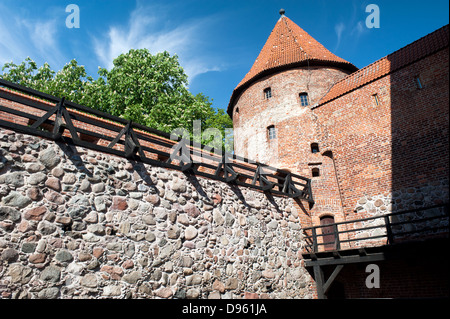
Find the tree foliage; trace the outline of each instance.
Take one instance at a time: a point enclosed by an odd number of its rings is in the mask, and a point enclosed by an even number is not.
[[[146,49],[132,50],[127,53],[122,54],[113,60],[113,68],[109,71],[104,68],[99,68],[97,80],[87,74],[85,68],[74,59],[57,72],[51,69],[48,63],[38,68],[36,64],[32,59],[28,58],[20,64],[7,63],[3,66],[1,78],[22,85],[96,109],[169,133],[176,128],[183,127],[192,135],[193,129],[193,121],[198,120],[201,124],[202,131],[211,128],[217,128],[225,137],[225,128],[232,128],[232,121],[222,109],[214,109],[209,98],[202,94],[193,95],[187,88],[188,82],[187,76],[180,64],[176,55],[171,56],[167,51],[153,55]],[[211,142],[211,138],[206,137],[201,143]]]

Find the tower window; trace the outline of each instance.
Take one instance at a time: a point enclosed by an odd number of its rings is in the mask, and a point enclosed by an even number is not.
[[[379,106],[379,101],[378,94],[374,94],[373,96],[374,102],[376,106]]]
[[[416,76],[415,78],[415,82],[417,89],[422,89],[423,87],[423,85],[422,84],[419,76]]]
[[[272,97],[271,88],[269,87],[265,89],[264,90],[264,98],[267,99],[271,98]]]
[[[276,137],[276,133],[275,126],[272,125],[267,128],[268,132],[268,135],[269,139],[275,139]]]
[[[239,107],[237,107],[235,111],[237,113],[239,113]]]
[[[318,177],[320,176],[320,172],[319,168],[313,168],[312,171],[312,177]]]
[[[312,143],[311,146],[311,152],[314,153],[319,153],[319,148],[318,143]]]
[[[308,94],[306,93],[300,93],[299,96],[300,98],[300,102],[301,106],[308,106],[309,104],[308,98]]]

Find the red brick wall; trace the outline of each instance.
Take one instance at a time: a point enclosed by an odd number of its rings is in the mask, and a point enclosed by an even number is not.
[[[256,82],[241,94],[234,108],[235,150],[237,154],[282,168],[312,179],[312,187],[315,203],[312,209],[299,207],[306,215],[301,219],[304,226],[319,225],[321,216],[332,215],[337,222],[368,217],[379,214],[448,202],[449,151],[448,146],[448,52],[447,48],[361,87],[323,105],[316,104],[335,82],[346,76],[344,72],[330,68],[299,68],[274,74]],[[310,107],[300,107],[299,92],[308,92],[310,100]],[[269,140],[267,132],[268,125],[275,125],[277,140]],[[271,87],[272,97],[265,100],[263,92],[266,87]],[[318,143],[320,152],[312,154],[311,143]],[[416,76],[420,77],[423,88],[418,90],[415,81]],[[320,169],[320,177],[312,177],[312,168]],[[341,240],[349,239],[342,235]]]
[[[298,165],[306,162],[302,159],[310,149],[310,143],[315,141],[315,134],[313,129],[310,108],[300,106],[299,93],[308,92],[310,105],[317,103],[333,84],[347,75],[344,71],[332,68],[311,67],[310,69],[303,67],[281,72],[261,79],[255,82],[240,95],[234,107],[233,120],[235,135],[235,152],[240,155],[275,166],[298,170]],[[273,149],[272,145],[274,141],[269,141],[266,128],[271,125],[276,125],[278,149]],[[264,89],[271,87],[272,97],[268,99],[264,98]]]
[[[372,272],[366,272],[366,267],[370,263],[352,264],[345,265],[341,271],[330,289],[328,295],[329,299],[343,297],[347,299],[358,298],[444,298],[449,296],[448,285],[448,260],[442,259],[434,260],[432,255],[431,259],[421,259],[417,258],[392,260],[373,263],[378,266],[380,277],[380,288],[368,288],[366,285],[366,279]]]
[[[440,200],[448,202],[449,149],[448,138],[449,105],[448,86],[448,48],[347,94],[339,98],[314,109],[320,143],[322,147],[332,150],[334,155],[344,208],[347,219],[361,218],[362,210],[356,215],[354,210],[358,201],[365,196],[382,196],[389,198],[392,193],[408,189],[415,193],[418,188],[432,185],[442,188],[435,194],[424,194],[424,196],[435,196],[427,205]],[[414,79],[415,75],[419,75],[424,89],[416,89]],[[374,94],[378,95],[379,105],[375,104]],[[403,206],[396,209],[411,208]]]
[[[235,150],[236,154],[265,163],[278,168],[282,168],[312,179],[312,187],[315,203],[312,214],[335,214],[339,215],[342,211],[340,198],[332,159],[319,153],[311,153],[311,144],[319,142],[315,126],[315,117],[311,109],[330,88],[334,83],[345,77],[348,73],[341,70],[329,67],[311,67],[310,69],[303,67],[281,72],[262,79],[253,84],[241,94],[234,108],[233,116],[235,139]],[[277,138],[270,141],[266,128],[271,125],[275,125]],[[309,99],[309,106],[301,106],[299,94],[307,91]],[[307,216],[304,221],[305,225],[311,224],[311,214],[307,206],[303,210]],[[271,87],[272,97],[266,100],[263,92],[267,87]],[[312,178],[313,168],[319,168],[321,176]],[[340,221],[341,215],[335,220]]]
[[[418,63],[412,65],[395,73],[391,80],[392,128],[392,169],[393,179],[392,183],[393,191],[403,187],[423,186],[442,180],[448,180],[449,175],[449,52],[448,48]],[[418,74],[424,89],[417,89],[410,79]]]

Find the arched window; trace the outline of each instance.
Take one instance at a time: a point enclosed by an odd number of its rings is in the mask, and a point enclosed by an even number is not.
[[[319,153],[319,147],[318,143],[312,143],[311,146],[311,152],[314,153]]]
[[[305,92],[299,94],[300,100],[300,105],[303,106],[308,106],[309,104],[308,98],[308,94]]]
[[[333,216],[332,216],[327,215],[320,218],[320,222],[322,233],[322,240],[323,246],[325,250],[331,250],[335,249],[336,236],[333,225],[335,221]]]

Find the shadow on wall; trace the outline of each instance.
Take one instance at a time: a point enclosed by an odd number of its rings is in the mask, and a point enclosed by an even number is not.
[[[392,169],[392,212],[443,204],[449,201],[448,187],[449,183],[449,101],[448,48],[434,55],[393,74],[391,78],[390,92],[391,100]],[[390,59],[391,66],[395,68],[396,61]]]
[[[374,154],[373,156],[385,156],[388,160],[390,155],[391,183],[391,191],[372,197],[374,209],[382,213],[397,212],[445,204],[449,202],[449,101],[448,48],[394,72],[390,75],[386,92],[382,92],[380,81],[375,88],[380,91],[373,93],[374,113],[378,110],[390,110],[390,114],[383,114],[385,120],[380,120],[380,124],[387,124],[390,117],[390,154]],[[365,280],[368,275],[364,263],[347,265],[330,288],[329,298],[440,298],[448,296],[448,261],[442,253],[448,245],[448,224],[442,224],[442,220],[432,220],[433,216],[442,214],[441,209],[421,211],[419,217],[429,218],[428,227],[445,226],[443,234],[441,229],[436,233],[421,232],[418,237],[411,237],[413,233],[424,228],[416,222],[408,224],[409,239],[420,240],[412,246],[413,251],[409,257],[399,258],[377,262],[381,275],[380,289],[365,289]],[[399,54],[388,56],[390,66],[394,71],[399,60]],[[375,165],[382,167],[383,160],[374,161]],[[377,183],[385,183],[389,181],[373,179]],[[407,220],[415,218],[408,215]],[[328,275],[331,270],[325,269]],[[428,237],[430,241],[422,241]],[[394,223],[399,220],[393,219]]]

